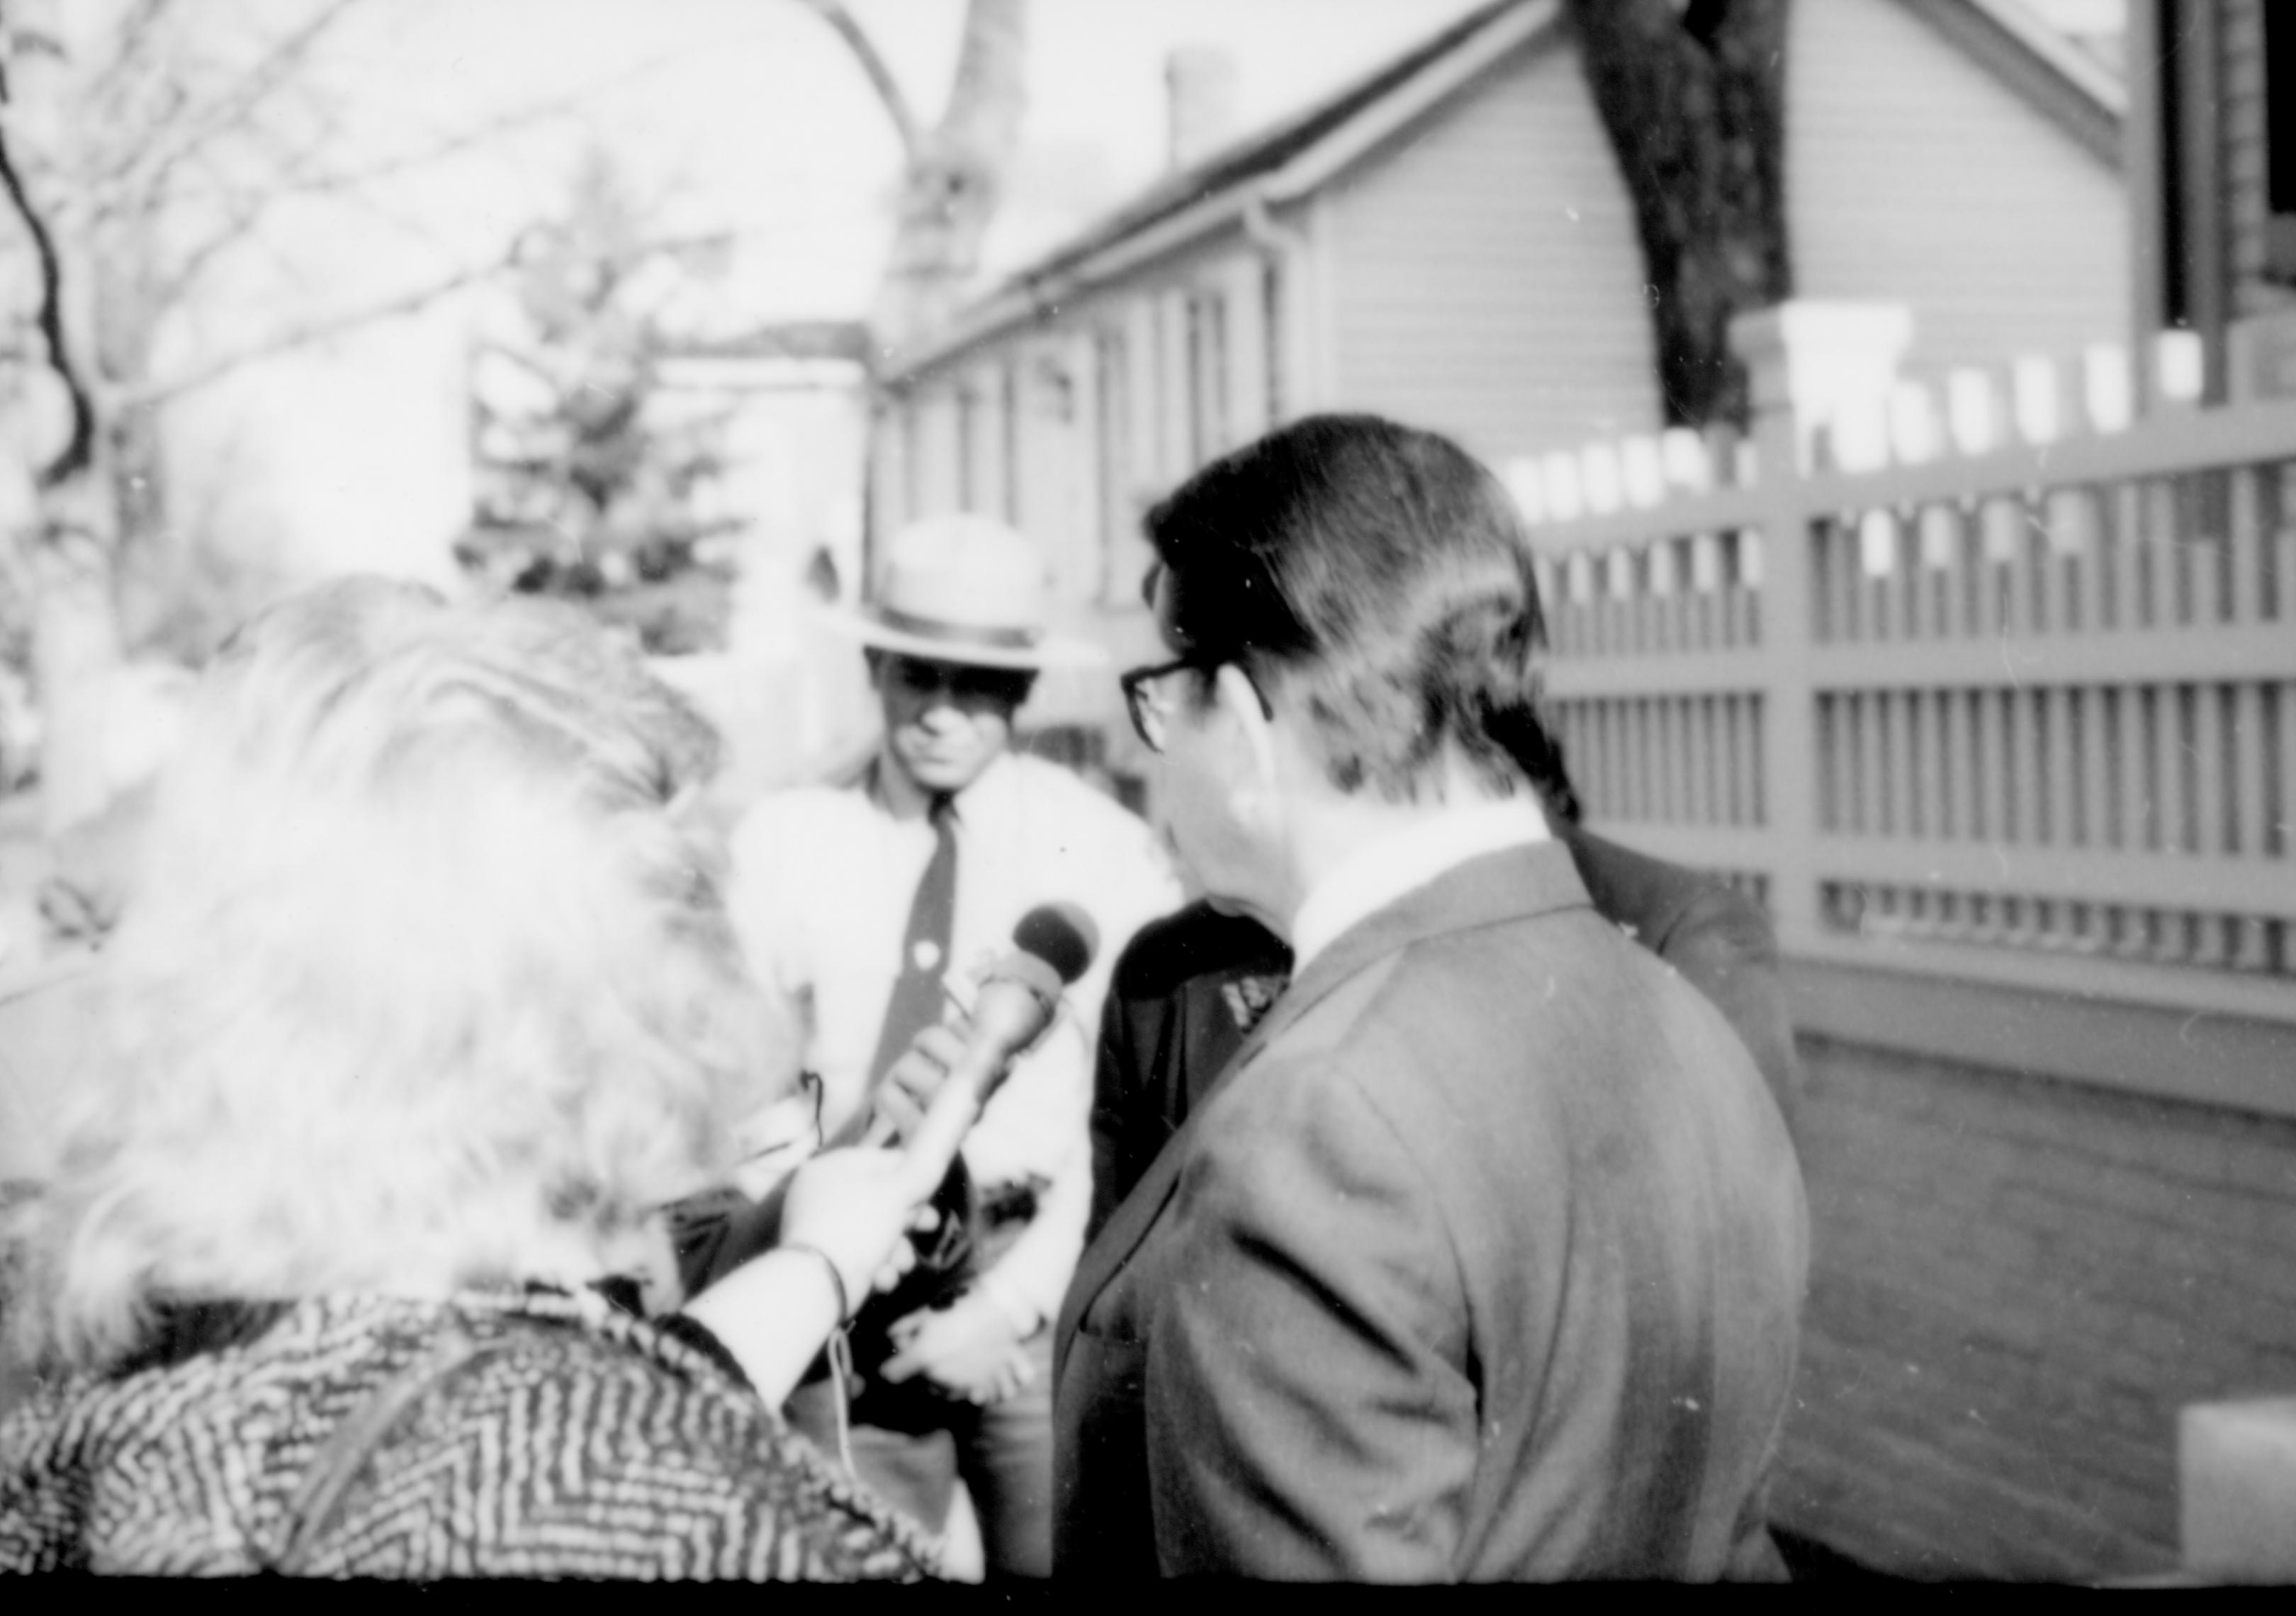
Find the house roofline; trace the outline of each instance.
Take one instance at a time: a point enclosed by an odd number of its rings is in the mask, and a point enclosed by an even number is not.
[[[1506,55],[1545,33],[1560,20],[1560,0],[1530,0],[1431,62],[1403,84],[1372,103],[1287,161],[1262,188],[1267,202],[1293,202],[1329,181],[1498,63]]]
[[[2021,0],[1899,0],[1904,8],[1938,29],[2103,160],[2119,168],[2124,160],[2122,127],[2129,101],[2125,78],[2050,27]]]
[[[1514,51],[1561,22],[1560,0],[1500,0],[1292,117],[1217,151],[1191,168],[1148,186],[1145,193],[961,310],[945,327],[882,366],[881,381],[896,388],[915,382],[972,348],[1055,313],[1063,303],[1144,263],[1225,228],[1241,228],[1246,215],[1300,201]],[[1899,0],[2097,156],[2116,168],[2120,165],[2127,87],[2110,70],[2050,28],[2018,0]],[[1296,132],[1359,98],[1326,129],[1282,157],[1270,159]]]
[[[802,318],[770,322],[728,335],[676,340],[665,346],[665,356],[679,359],[824,359],[849,361],[867,365],[873,345],[865,322],[847,319]]]
[[[894,358],[882,375],[893,386],[911,381],[977,343],[1042,316],[1076,293],[1223,227],[1237,226],[1250,210],[1295,202],[1559,19],[1560,0],[1498,0],[1399,59],[1425,58],[1323,132],[1276,161],[1259,160],[1259,153],[1281,151],[1292,134],[1398,72],[1394,60],[1299,113],[1214,152],[1182,175],[1151,185],[1147,201],[1136,201],[1016,275],[957,315],[943,331]],[[1193,201],[1173,201],[1164,193],[1177,190],[1184,198],[1192,176],[1205,186]]]

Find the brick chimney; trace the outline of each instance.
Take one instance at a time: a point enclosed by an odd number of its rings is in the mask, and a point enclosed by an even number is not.
[[[1183,46],[1171,51],[1167,62],[1168,130],[1168,163],[1172,171],[1186,168],[1228,142],[1235,133],[1238,76],[1235,60],[1229,52],[1212,46]]]

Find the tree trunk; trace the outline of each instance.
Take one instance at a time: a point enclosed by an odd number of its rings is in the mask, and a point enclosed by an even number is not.
[[[1727,346],[1728,322],[1738,313],[1770,306],[1792,295],[1784,175],[1784,0],[1568,0],[1587,78],[1631,195],[1647,271],[1660,389],[1668,425],[1744,424],[1747,406],[1745,377]]]
[[[36,529],[29,536],[35,587],[31,657],[41,723],[41,823],[51,836],[104,808],[111,792],[102,715],[108,680],[125,660],[114,582],[119,518],[95,390],[93,285],[86,269],[94,260],[83,209],[60,209],[37,193],[23,151],[10,153],[23,224],[39,236],[46,360],[74,406],[70,441],[40,445]],[[7,79],[12,135],[27,134],[47,148],[49,177],[77,172],[70,62],[77,40],[66,25],[84,21],[48,0],[15,0]]]
[[[908,155],[888,267],[871,317],[880,348],[898,348],[940,324],[953,311],[979,265],[981,245],[1000,199],[1005,172],[1018,146],[1026,99],[1027,0],[969,0],[962,45],[946,111],[937,126],[918,136]]]

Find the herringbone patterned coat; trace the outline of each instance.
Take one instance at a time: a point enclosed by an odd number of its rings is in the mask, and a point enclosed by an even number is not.
[[[284,1569],[320,1575],[417,1579],[500,1576],[639,1579],[918,1579],[938,1569],[931,1542],[824,1460],[725,1367],[664,1330],[616,1312],[597,1298],[534,1292],[425,1301],[365,1295],[294,1303],[229,1344],[155,1355],[109,1376],[76,1376],[42,1389],[0,1425],[0,1571],[77,1570],[148,1575],[232,1575]],[[337,1472],[342,1484],[311,1496],[314,1472]],[[361,1423],[377,1436],[345,1444],[340,1433]]]

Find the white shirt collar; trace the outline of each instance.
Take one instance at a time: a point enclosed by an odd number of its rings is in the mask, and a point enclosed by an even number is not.
[[[970,820],[977,823],[985,812],[993,816],[1013,800],[1019,786],[1013,752],[1009,748],[999,752],[968,785],[952,795],[955,819],[961,828]],[[873,759],[864,783],[865,794],[873,806],[890,818],[894,814],[883,785],[884,774],[899,767],[882,748]],[[910,823],[923,824],[927,816],[921,813]]]
[[[1381,836],[1351,854],[1310,891],[1298,911],[1292,926],[1295,978],[1334,939],[1354,924],[1471,859],[1508,848],[1546,841],[1549,834],[1533,798],[1523,797],[1453,809]]]

